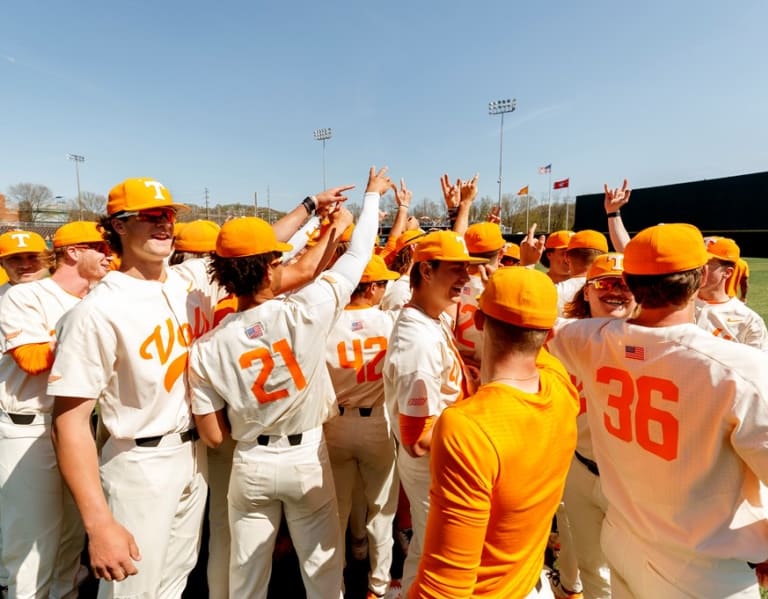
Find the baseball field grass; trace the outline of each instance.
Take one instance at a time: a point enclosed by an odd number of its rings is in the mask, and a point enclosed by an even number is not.
[[[768,258],[746,258],[749,265],[750,274],[749,281],[749,288],[747,298],[747,305],[761,315],[768,324]]]

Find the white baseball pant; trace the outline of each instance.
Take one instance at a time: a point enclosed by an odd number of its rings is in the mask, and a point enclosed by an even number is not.
[[[199,441],[182,442],[177,434],[165,435],[160,445],[153,447],[137,446],[133,440],[108,439],[103,447],[101,457],[101,479],[107,501],[115,519],[133,534],[142,558],[136,565],[139,573],[119,582],[100,581],[98,599],[143,597],[160,599],[180,597],[185,587],[188,575],[195,565],[198,556],[207,490],[205,479],[205,446]]]
[[[341,537],[333,476],[321,426],[302,433],[300,443],[291,445],[288,437],[270,436],[268,444],[238,442],[234,453],[229,491],[229,515],[232,540],[230,559],[230,597],[266,598],[271,571],[273,550],[283,511],[301,568],[307,599],[341,599],[344,557],[341,550]]]
[[[0,413],[0,530],[2,534],[2,553],[0,559],[8,572],[8,592],[10,597],[63,597],[76,592],[76,578],[80,565],[80,557],[84,547],[85,535],[79,513],[70,493],[60,475],[50,435],[50,418],[41,414],[29,416],[35,420],[29,424],[14,424],[6,413]]]
[[[374,408],[371,417],[361,417],[358,409],[346,409],[344,413],[325,423],[324,427],[337,495],[341,532],[345,531],[352,507],[353,489],[358,476],[362,478],[367,514],[367,528],[370,566],[368,588],[378,595],[384,595],[389,585],[393,545],[392,526],[397,505],[398,483],[395,473],[396,452],[394,439],[382,407]]]

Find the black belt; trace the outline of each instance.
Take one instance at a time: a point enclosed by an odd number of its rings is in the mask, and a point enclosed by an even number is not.
[[[17,425],[27,425],[32,424],[35,419],[36,414],[21,414],[7,413],[12,422]]]
[[[362,417],[371,417],[373,410],[372,406],[367,408],[351,408],[353,409],[357,409]],[[345,412],[346,408],[339,406],[339,412],[342,416]]]
[[[135,439],[134,441],[137,446],[148,447],[157,447],[166,435],[157,435],[159,436],[154,436]],[[178,434],[182,443],[199,439],[199,435],[196,429],[193,428]]]
[[[575,456],[593,475],[600,476],[598,466],[595,461],[589,459],[585,457],[576,451]]]
[[[293,446],[299,445],[302,441],[303,433],[287,435],[288,440],[290,445]],[[259,445],[265,446],[269,445],[270,439],[270,435],[261,434],[257,437],[257,441]],[[280,438],[280,436],[275,436],[276,438]]]

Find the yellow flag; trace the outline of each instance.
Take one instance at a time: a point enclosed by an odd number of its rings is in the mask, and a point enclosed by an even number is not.
[[[529,187],[530,186],[526,185],[519,190],[517,195],[521,196],[528,195],[529,193]]]

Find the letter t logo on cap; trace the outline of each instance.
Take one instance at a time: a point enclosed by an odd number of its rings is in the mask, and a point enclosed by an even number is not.
[[[163,200],[165,199],[161,191],[165,188],[163,184],[157,181],[144,181],[145,188],[154,187],[155,191],[155,195],[154,198],[158,200]]]
[[[10,236],[17,242],[17,247],[22,248],[27,247],[27,241],[31,236],[27,233],[15,233]]]

